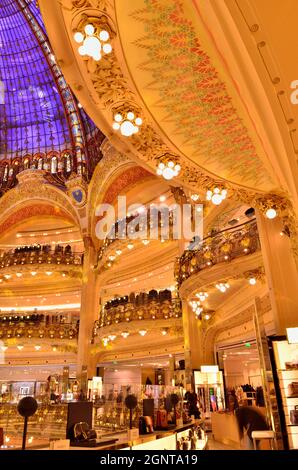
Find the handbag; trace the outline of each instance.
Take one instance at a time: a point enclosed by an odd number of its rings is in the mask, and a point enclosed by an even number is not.
[[[297,404],[293,410],[290,410],[290,420],[291,424],[296,425],[298,425],[298,406]]]
[[[74,425],[73,434],[74,432],[74,439],[77,441],[86,441],[95,440],[97,436],[96,431],[92,429],[90,429],[88,424],[85,422],[79,422]]]
[[[297,397],[298,399],[298,382],[293,382],[288,385],[288,396],[291,397]]]

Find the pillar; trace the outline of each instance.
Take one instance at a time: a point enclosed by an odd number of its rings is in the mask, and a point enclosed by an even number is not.
[[[96,370],[96,362],[91,355],[91,348],[92,332],[93,326],[98,314],[98,297],[96,281],[96,274],[94,271],[93,267],[96,263],[97,255],[92,240],[89,236],[84,239],[84,249],[85,247],[84,257],[82,279],[81,301],[80,318],[80,322],[78,342],[77,367],[77,374],[80,375],[83,366],[87,366],[88,374],[88,378],[95,376]]]
[[[194,388],[193,377],[193,369],[199,369],[203,362],[203,355],[202,332],[199,323],[194,314],[187,301],[183,299],[182,304],[182,316],[184,336],[185,369],[186,388],[189,389]]]
[[[298,319],[297,315],[298,309],[298,273],[295,258],[291,246],[290,238],[286,235],[281,236],[280,234],[283,229],[282,221],[278,217],[274,219],[268,219],[259,212],[256,211],[257,221],[265,271],[269,288],[269,292],[275,325],[277,334],[282,335],[286,334],[286,327],[298,327]]]

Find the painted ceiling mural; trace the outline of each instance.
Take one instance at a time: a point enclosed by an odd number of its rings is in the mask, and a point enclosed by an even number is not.
[[[233,83],[228,83],[226,74],[222,80],[223,65],[218,62],[214,53],[210,59],[211,46],[209,38],[198,23],[199,16],[192,1],[174,0],[136,0],[129,2],[115,1],[117,24],[124,56],[131,76],[147,108],[164,133],[175,147],[194,162],[216,175],[239,184],[255,187],[261,190],[269,190],[274,186],[268,170],[262,148],[256,148],[244,123],[244,117],[241,113],[241,104]]]

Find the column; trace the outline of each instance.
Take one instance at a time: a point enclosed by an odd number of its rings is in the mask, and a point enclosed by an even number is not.
[[[286,235],[281,236],[281,232],[284,227],[280,218],[268,219],[260,213],[256,211],[259,234],[261,245],[265,271],[269,288],[269,292],[275,325],[277,334],[282,335],[286,334],[286,327],[298,327],[298,274],[296,262],[292,251],[290,238]]]
[[[195,317],[195,315],[185,299],[182,302],[182,314],[184,337],[185,368],[186,388],[189,389],[194,388],[193,377],[193,369],[199,369],[203,362],[203,353],[202,336],[202,332],[200,328],[199,321]]]
[[[84,238],[84,248],[85,246],[82,279],[81,302],[79,336],[78,341],[77,372],[79,376],[83,366],[87,366],[88,370],[88,378],[92,378],[95,374],[96,370],[96,364],[94,360],[91,356],[91,349],[92,329],[98,313],[98,291],[96,283],[96,274],[93,269],[93,267],[96,263],[97,254],[90,236],[89,237]]]

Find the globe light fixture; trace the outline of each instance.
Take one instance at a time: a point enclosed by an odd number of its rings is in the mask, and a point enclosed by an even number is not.
[[[269,208],[266,212],[266,217],[269,219],[274,219],[277,215],[277,211],[273,208]]]
[[[135,134],[139,132],[139,128],[143,123],[142,119],[138,115],[137,117],[133,111],[126,112],[118,112],[114,114],[114,121],[112,126],[114,130],[118,131],[119,130],[122,135],[126,137],[130,137]]]
[[[208,297],[209,296],[207,292],[198,292],[200,293],[196,293],[196,297],[198,297],[201,302],[205,301]]]
[[[251,277],[249,280],[250,285],[256,285],[257,280],[255,279],[257,278]]]
[[[163,176],[164,179],[169,180],[174,179],[172,178],[177,177],[181,169],[181,166],[170,158],[167,158],[163,161],[159,162],[157,167],[156,172],[158,176]]]
[[[230,286],[228,283],[218,283],[220,284],[216,284],[216,287],[220,292],[225,293],[228,288],[229,290]]]
[[[220,205],[227,195],[227,190],[225,189],[220,189],[219,187],[215,187],[215,188],[211,190],[211,189],[207,191],[206,195],[206,199],[210,201],[215,205]]]
[[[81,56],[85,56],[93,58],[96,61],[100,61],[103,54],[110,54],[112,51],[112,45],[108,42],[110,38],[108,31],[104,30],[100,30],[90,23],[86,25],[83,32],[77,30],[74,34],[74,39],[76,43],[80,44],[78,51]]]

